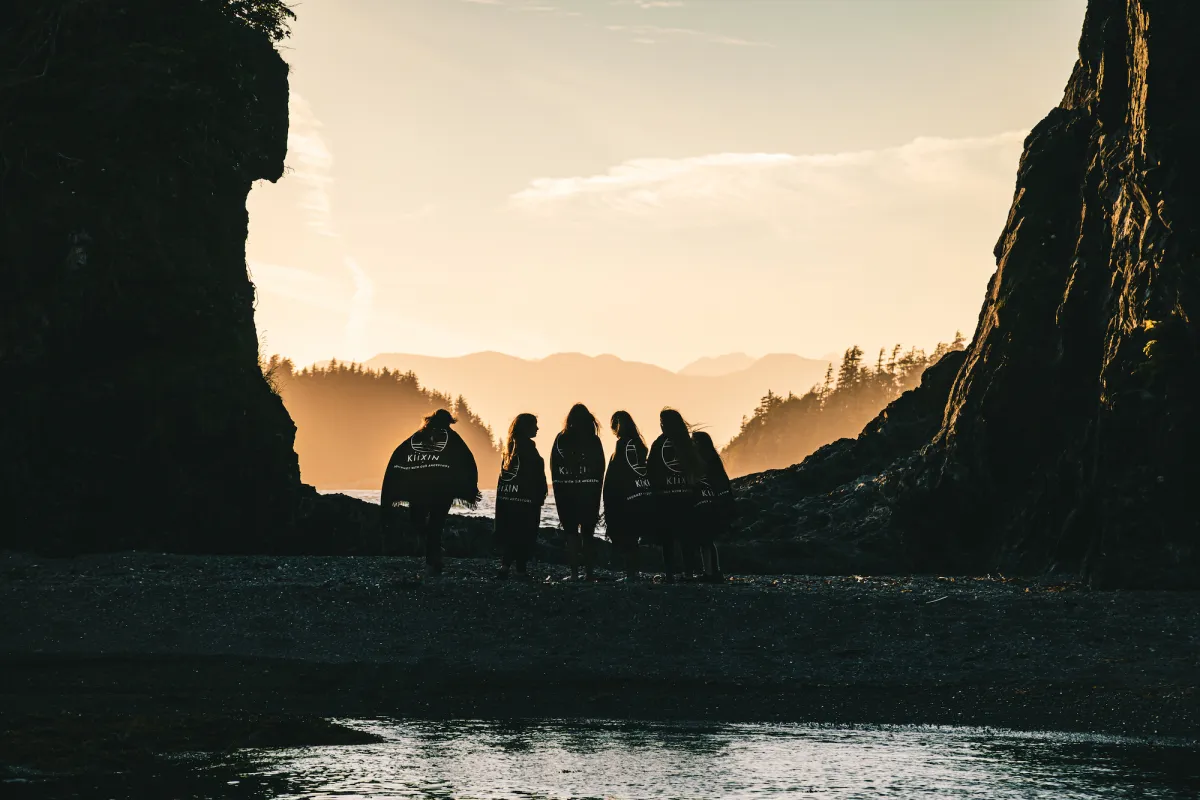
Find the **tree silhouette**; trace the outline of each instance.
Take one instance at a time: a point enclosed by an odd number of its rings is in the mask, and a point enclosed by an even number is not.
[[[378,488],[393,449],[420,426],[424,417],[441,407],[451,411],[459,421],[455,428],[473,452],[483,477],[498,471],[500,455],[493,431],[473,412],[464,396],[455,397],[422,388],[416,374],[366,368],[359,364],[331,360],[327,366],[316,366],[297,371],[290,360],[274,355],[265,363],[264,374],[283,400],[297,428],[295,449],[299,457],[302,479],[321,488]]]
[[[295,13],[281,0],[218,0],[224,7],[225,12],[246,24],[253,29],[266,35],[272,42],[277,43],[290,36],[290,22],[296,18]]]
[[[739,431],[722,452],[730,475],[740,475],[788,466],[797,463],[820,447],[839,438],[856,436],[867,423],[895,398],[917,385],[924,370],[947,352],[965,349],[966,342],[961,333],[957,333],[951,344],[939,343],[932,356],[926,356],[924,350],[913,347],[905,353],[898,343],[885,363],[885,350],[881,349],[873,369],[862,364],[863,350],[856,345],[845,350],[834,386],[834,367],[830,364],[823,384],[800,396],[790,395],[785,399],[769,391],[750,417],[744,417]]]

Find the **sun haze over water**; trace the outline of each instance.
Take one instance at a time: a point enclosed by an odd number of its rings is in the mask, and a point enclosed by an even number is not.
[[[860,0],[341,0],[301,5],[285,56],[292,67],[288,174],[276,185],[260,183],[251,194],[250,270],[259,292],[257,323],[266,348],[303,364],[327,358],[364,359],[385,351],[447,356],[490,350],[529,358],[567,351],[607,353],[675,369],[696,358],[737,351],[818,356],[858,342],[868,349],[900,341],[927,348],[958,330],[971,331],[993,263],[992,248],[1005,220],[1024,134],[1059,100],[1075,51],[1085,0],[926,1]]]

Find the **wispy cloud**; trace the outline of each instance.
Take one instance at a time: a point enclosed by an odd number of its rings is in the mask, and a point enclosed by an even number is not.
[[[746,47],[774,47],[773,44],[688,28],[647,25],[609,25],[605,27],[610,31],[628,33],[636,43],[653,44],[666,40],[677,39],[692,40],[711,44]]]
[[[297,92],[292,92],[289,101],[290,122],[288,140],[288,159],[292,178],[303,186],[299,207],[306,213],[306,225],[320,236],[333,237],[338,236],[333,226],[332,207],[329,190],[333,183],[332,171],[333,163],[332,154],[321,133],[322,124],[316,116],[307,100]]]
[[[684,0],[613,0],[612,5],[616,5],[635,6],[642,9],[680,8],[686,5]]]
[[[538,178],[509,199],[514,208],[533,214],[599,215],[673,226],[710,225],[755,219],[776,222],[784,218],[806,224],[833,214],[869,213],[887,216],[884,209],[899,209],[900,216],[923,204],[939,207],[966,198],[1005,196],[1012,184],[1012,165],[1020,154],[1024,132],[1010,132],[988,137],[951,139],[924,136],[899,147],[829,154],[725,153],[685,158],[644,158],[624,162],[600,174],[560,178]]]
[[[582,16],[579,12],[566,10],[559,6],[548,3],[543,0],[461,0],[464,2],[479,5],[497,7],[509,11],[550,14],[571,17]]]
[[[348,352],[363,358],[368,352],[368,330],[372,312],[374,293],[374,285],[369,275],[362,269],[354,258],[347,256],[343,260],[347,269],[351,272],[354,288],[346,324],[346,344]]]
[[[289,101],[289,116],[288,159],[292,178],[302,186],[299,205],[305,213],[307,227],[319,236],[336,240],[342,239],[335,223],[331,193],[334,182],[334,160],[332,150],[322,134],[323,125],[310,104],[299,92],[292,92]],[[335,291],[336,283],[315,273],[278,265],[256,263],[252,270],[265,289],[327,309],[345,309],[347,314],[346,333],[348,350],[353,353],[365,352],[366,330],[370,320],[374,289],[370,276],[350,255],[342,253],[342,265],[350,274],[353,292],[348,305],[339,300],[330,300],[346,293]]]
[[[248,265],[251,277],[259,291],[274,294],[316,308],[339,313],[345,310],[344,289],[339,283],[315,272],[295,267],[255,260],[251,260]]]

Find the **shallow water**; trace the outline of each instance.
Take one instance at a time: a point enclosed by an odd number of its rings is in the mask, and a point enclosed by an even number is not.
[[[476,509],[469,509],[456,505],[452,510],[453,514],[482,517],[493,519],[495,515],[495,505],[496,493],[494,489],[482,490],[483,498]],[[560,522],[555,505],[552,490],[541,510],[541,526],[547,528],[559,528]],[[337,489],[339,490],[319,490],[321,494],[340,493],[378,505],[380,501],[381,491],[376,490]],[[597,530],[603,530],[602,524]]]
[[[348,723],[383,735],[388,741],[377,745],[248,752],[223,762],[184,761],[164,774],[0,785],[0,794],[15,798],[123,798],[162,797],[229,798],[725,798],[806,797],[840,800],[875,798],[987,798],[991,800],[1103,800],[1107,798],[1190,799],[1200,795],[1200,750],[1193,744],[1060,734],[1027,734],[955,728],[842,728],[768,724],[718,725],[623,723],[425,723],[376,721]]]

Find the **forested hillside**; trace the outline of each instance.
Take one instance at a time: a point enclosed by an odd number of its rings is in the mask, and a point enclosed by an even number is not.
[[[964,349],[966,343],[960,331],[951,343],[939,343],[931,355],[916,347],[904,352],[899,344],[889,353],[880,349],[874,364],[865,363],[863,350],[856,345],[847,349],[837,370],[830,363],[824,382],[802,395],[789,394],[785,397],[769,391],[750,417],[744,418],[739,432],[724,449],[723,457],[731,477],[785,467],[797,463],[822,446],[843,437],[853,437],[890,402],[919,383],[924,370],[948,352]]]
[[[455,428],[474,453],[480,470],[481,486],[487,486],[499,469],[499,452],[492,430],[472,411],[466,400],[422,388],[416,374],[366,368],[360,364],[332,362],[328,365],[297,370],[290,360],[273,355],[265,367],[266,374],[279,393],[297,428],[295,444],[303,480],[320,488],[379,488],[389,458],[395,447],[421,425],[423,417],[440,408],[447,408],[459,419]]]

